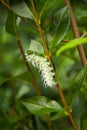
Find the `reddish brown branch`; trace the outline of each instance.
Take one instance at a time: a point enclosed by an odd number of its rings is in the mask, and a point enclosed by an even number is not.
[[[16,38],[18,45],[19,48],[25,63],[26,67],[29,72],[31,72],[31,74],[33,78],[33,85],[37,95],[40,96],[41,96],[41,93],[36,81],[34,76],[31,70],[27,60],[26,61],[25,53],[21,44],[21,42],[19,36],[17,34]]]
[[[75,16],[70,2],[69,0],[63,0],[65,1],[65,5],[67,5],[68,6],[70,10],[71,24],[75,38],[79,38],[80,37],[80,33],[79,33],[77,24]],[[78,45],[77,47],[81,60],[81,61],[83,65],[83,66],[87,65],[87,61],[85,53],[82,45]]]
[[[77,124],[75,122],[70,111],[70,109],[66,101],[62,91],[59,84],[57,84],[58,91],[60,95],[61,99],[62,102],[69,117],[74,129],[77,130],[78,130]]]
[[[51,65],[52,66],[53,66],[52,63],[51,57],[49,53],[46,41],[41,27],[39,18],[38,17],[38,16],[35,5],[34,6],[34,1],[32,0],[30,0],[32,7],[35,18],[36,26],[37,24],[38,29],[42,42],[46,55],[47,58]]]

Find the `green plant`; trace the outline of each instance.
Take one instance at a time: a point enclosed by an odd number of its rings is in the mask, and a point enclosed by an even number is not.
[[[87,104],[86,106],[87,98],[86,90],[87,84],[87,72],[86,45],[87,39],[83,33],[86,29],[85,24],[86,26],[85,20],[80,18],[87,18],[86,13],[87,13],[85,5],[85,2],[83,2],[83,6],[79,4],[81,6],[77,7],[75,2],[71,2],[75,8],[77,21],[76,20],[70,2],[67,0],[53,0],[30,0],[28,1],[24,0],[20,1],[16,0],[12,0],[6,1],[0,0],[1,4],[2,2],[1,9],[2,13],[0,14],[2,18],[1,22],[1,29],[2,27],[1,36],[1,40],[0,40],[2,48],[0,50],[1,54],[0,59],[1,59],[0,70],[1,75],[0,80],[0,95],[2,100],[0,101],[1,105],[0,109],[1,113],[0,124],[0,128],[10,130],[8,129],[15,130],[24,129],[31,130],[48,130],[46,129],[53,130],[61,129],[64,130],[86,130],[87,125],[86,124],[87,117],[86,114]],[[80,38],[80,32],[84,35]],[[20,50],[21,54],[17,51]],[[80,15],[76,14],[80,12]],[[78,27],[76,26],[78,21]],[[17,45],[15,44],[17,40]],[[77,52],[78,49],[79,55]],[[6,126],[3,124],[6,123]],[[2,17],[3,13],[4,17]],[[84,6],[84,12],[83,8]]]

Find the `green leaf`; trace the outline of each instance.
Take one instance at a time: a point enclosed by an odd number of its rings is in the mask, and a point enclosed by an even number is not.
[[[26,94],[27,94],[31,91],[30,87],[26,85],[22,85],[16,95],[16,100],[20,99],[20,98]]]
[[[6,82],[10,80],[18,80],[28,83],[32,83],[32,78],[31,73],[27,72],[25,72],[21,74],[13,77],[3,78],[0,80],[0,85],[1,85]]]
[[[2,7],[4,8],[0,8],[0,30],[2,30],[5,24],[7,16],[7,12],[6,8]]]
[[[8,14],[8,15],[5,26],[6,31],[12,35],[16,36],[15,35],[16,31],[15,33],[16,29],[15,31],[15,25],[17,17],[16,16],[13,12],[9,11]]]
[[[49,118],[50,120],[54,120],[67,116],[65,112],[64,114],[64,111],[58,111],[60,112],[55,112],[50,114]]]
[[[79,9],[76,8],[75,11],[76,16],[80,21],[81,19],[82,18],[87,17],[87,10]]]
[[[41,96],[36,96],[34,97],[24,101],[22,101],[22,104],[32,113],[38,115],[43,115],[47,113],[52,112],[64,111],[62,107],[61,107],[59,103],[53,100],[48,99],[47,97]]]
[[[40,14],[40,18],[41,20],[45,20],[49,15],[50,17],[51,12],[57,8],[59,7],[60,8],[63,3],[63,0],[47,0],[44,5],[42,9]]]
[[[23,1],[25,0],[20,0],[22,1],[16,1],[12,2],[11,6],[12,6],[13,11],[17,14],[22,17],[33,19],[34,16],[33,15],[31,11],[28,7],[27,4]]]
[[[60,47],[56,53],[57,57],[58,56],[64,51],[71,48],[76,47],[76,46],[87,42],[87,38],[80,38],[73,40],[69,42],[66,44],[65,44],[61,47]]]
[[[31,40],[31,43],[30,43],[28,51],[33,52],[35,52],[39,54],[44,55],[44,52],[43,47],[40,43],[35,40]]]
[[[71,82],[70,86],[69,87],[71,90],[72,96],[71,97],[71,101],[72,99],[71,103],[73,103],[74,99],[75,100],[79,93],[84,84],[86,78],[87,72],[87,66],[85,67],[75,76]]]
[[[33,28],[32,29],[33,23],[32,26],[29,26],[28,24],[21,22],[18,27],[18,30],[23,31],[21,32],[25,32],[24,33],[29,35],[28,39],[31,39],[29,38],[34,39],[38,36],[39,36],[39,32]],[[31,24],[31,23],[30,22],[30,24]]]
[[[44,4],[45,4],[46,0],[34,0],[36,7],[38,13],[40,13],[42,9]]]
[[[68,10],[68,7],[65,7],[63,8],[55,14],[56,19],[59,19],[57,25],[56,25],[56,34],[53,40],[53,43],[52,43],[52,49],[54,46],[57,46],[63,39],[64,38],[68,30],[70,25],[70,17],[68,12],[69,10]],[[59,18],[60,18],[60,19]]]

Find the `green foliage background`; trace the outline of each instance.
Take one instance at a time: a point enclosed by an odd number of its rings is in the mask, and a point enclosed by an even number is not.
[[[54,130],[59,130],[57,129],[66,130],[74,130],[69,120],[66,112],[64,107],[62,103],[57,89],[55,88],[44,87],[43,82],[37,69],[36,69],[30,64],[31,71],[27,71],[27,69],[16,40],[18,32],[21,43],[24,50],[25,51],[32,48],[39,54],[39,51],[42,55],[44,53],[42,48],[43,48],[41,39],[38,31],[36,26],[32,8],[30,2],[26,0],[22,1],[14,0],[9,0],[9,2],[7,1],[11,7],[13,11],[9,11],[5,6],[0,3],[0,129],[3,130],[48,130],[47,120],[46,120],[44,115],[48,113],[49,117],[49,122],[51,122]],[[34,0],[35,4],[44,34],[54,66],[57,79],[62,89],[66,99],[72,111],[72,114],[77,124],[79,130],[87,130],[87,65],[83,69],[76,47],[71,49],[65,50],[58,56],[57,53],[60,48],[65,46],[66,44],[63,39],[70,40],[74,39],[73,33],[70,24],[70,13],[68,7],[65,6],[63,0]],[[72,5],[74,10],[78,25],[79,30],[81,35],[87,31],[87,0],[80,0],[82,1],[74,0],[76,1],[71,0]],[[37,96],[36,91],[34,88],[33,81],[35,79],[38,85],[41,92],[41,96]],[[87,58],[87,44],[84,44],[84,48]],[[82,42],[80,38],[77,43]],[[87,42],[87,39],[84,41]]]

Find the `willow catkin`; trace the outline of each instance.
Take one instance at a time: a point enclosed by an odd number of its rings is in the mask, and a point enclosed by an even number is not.
[[[27,52],[25,53],[27,61],[33,65],[34,67],[38,69],[41,74],[42,80],[45,86],[45,87],[49,87],[54,88],[52,87],[56,86],[56,83],[54,79],[55,73],[53,73],[53,69],[50,65],[50,64],[49,60],[48,62],[46,58],[41,56],[37,55],[34,53],[28,54]]]

